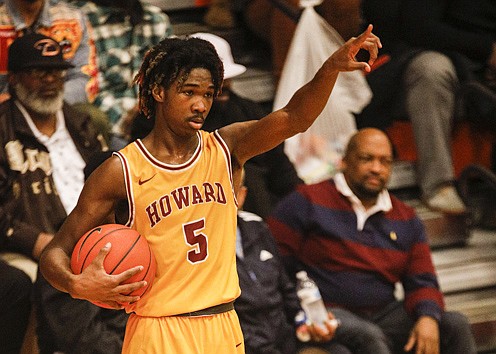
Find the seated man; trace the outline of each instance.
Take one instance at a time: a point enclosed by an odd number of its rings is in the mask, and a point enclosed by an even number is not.
[[[357,354],[401,353],[415,348],[417,353],[476,353],[475,342],[467,320],[459,313],[445,312],[443,296],[440,291],[424,229],[414,210],[387,192],[385,186],[390,176],[392,159],[392,146],[386,135],[378,129],[368,128],[359,131],[350,139],[342,163],[342,171],[333,178],[314,185],[302,185],[294,192],[281,201],[267,222],[277,241],[286,265],[293,275],[298,269],[304,269],[317,282],[327,307],[341,322],[333,339]],[[395,297],[395,284],[402,283],[405,293],[404,301],[398,301]]]
[[[57,41],[63,48],[63,57],[73,65],[69,68],[65,77],[64,98],[70,104],[91,102],[98,91],[95,47],[90,37],[90,31],[87,25],[87,20],[83,13],[76,8],[61,0],[1,0],[0,5],[0,46],[1,50],[0,59],[0,103],[8,98],[7,57],[7,48],[14,39],[27,33],[36,32],[49,36]]]
[[[131,84],[140,67],[147,50],[164,38],[172,34],[172,26],[167,15],[156,6],[136,0],[95,0],[91,1],[71,0],[71,4],[78,6],[87,17],[93,29],[93,39],[95,43],[98,61],[99,81],[99,91],[93,104],[107,115],[111,131],[110,145],[115,149],[119,149],[127,144],[125,130],[137,113],[138,92],[136,87]]]
[[[241,210],[247,195],[248,189],[243,184],[236,193],[238,204],[236,251],[237,269],[241,291],[241,295],[235,300],[235,308],[239,318],[244,337],[246,354],[289,354],[304,353],[297,351],[305,347],[305,353],[315,353],[309,350],[316,348],[310,343],[306,344],[297,340],[297,336],[308,341],[313,337],[314,341],[326,340],[331,339],[336,327],[330,322],[327,335],[322,336],[305,324],[305,317],[297,296],[295,286],[288,276],[281,261],[277,247],[264,221],[257,215]],[[338,344],[329,344],[335,354],[348,352]]]
[[[0,214],[0,239],[5,240],[3,250],[20,253],[39,261],[40,254],[76,204],[84,182],[83,169],[93,154],[105,149],[102,145],[103,139],[96,131],[89,117],[75,111],[63,101],[65,71],[73,66],[63,59],[61,46],[52,38],[33,32],[18,38],[9,46],[8,75],[11,98],[0,105]],[[86,301],[73,299],[70,295],[57,290],[49,285],[39,273],[35,285],[35,309],[37,313],[37,330],[40,353],[53,353],[59,351],[69,353],[120,353],[127,316],[124,312],[102,309]]]
[[[452,132],[456,120],[467,119],[478,129],[495,131],[496,94],[488,88],[496,85],[496,28],[494,19],[496,15],[496,1],[490,0],[363,0],[363,14],[367,21],[374,23],[384,44],[383,54],[389,55],[389,61],[366,76],[374,96],[370,103],[357,118],[357,127],[373,127],[384,129],[391,125],[391,120],[408,119],[412,126],[417,156],[417,178],[423,201],[431,209],[451,214],[464,214],[467,209],[456,188],[456,177],[452,153]]]

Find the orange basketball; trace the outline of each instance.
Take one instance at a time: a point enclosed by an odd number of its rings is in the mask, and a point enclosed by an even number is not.
[[[109,242],[112,246],[104,261],[104,268],[108,274],[119,274],[124,271],[139,265],[144,266],[143,270],[122,283],[130,283],[145,280],[148,285],[144,287],[127,294],[133,296],[142,296],[152,285],[156,270],[156,261],[146,239],[135,230],[129,228],[123,225],[115,224],[106,224],[94,228],[83,235],[79,240],[75,246],[71,258],[71,268],[74,274],[80,274],[93,260],[104,246]],[[98,306],[108,308],[105,304],[93,302]]]

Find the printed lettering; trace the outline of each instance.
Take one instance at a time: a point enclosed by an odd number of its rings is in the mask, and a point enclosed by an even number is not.
[[[215,195],[214,197],[215,192],[213,187],[207,182],[206,182],[203,184],[205,196],[205,202],[208,202],[215,201]]]
[[[150,222],[150,227],[154,227],[161,219],[158,212],[157,205],[156,201],[155,201],[147,207],[146,210],[147,215]]]
[[[222,204],[226,204],[226,197],[223,188],[221,184],[217,182],[215,184],[217,188],[217,202]]]
[[[196,185],[186,186],[180,187],[172,191],[168,194],[162,195],[159,199],[152,202],[146,208],[146,213],[148,217],[150,225],[152,228],[158,223],[176,210],[181,210],[192,205],[215,202],[221,204],[227,204],[227,197],[223,185],[217,182],[213,184],[206,182],[202,184],[203,190]]]
[[[172,211],[170,201],[170,199],[168,195],[167,195],[160,198],[159,202],[161,214],[163,218],[167,217]]]
[[[189,192],[190,186],[185,186],[187,187],[182,187],[175,190],[171,193],[178,208],[179,209],[189,206]]]
[[[192,190],[192,204],[196,204],[203,203],[203,199],[201,193],[196,185],[193,185],[191,186]]]

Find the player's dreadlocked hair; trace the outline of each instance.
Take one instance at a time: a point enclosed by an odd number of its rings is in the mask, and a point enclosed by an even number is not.
[[[214,96],[216,97],[220,92],[223,80],[224,71],[222,62],[217,53],[214,46],[209,42],[205,40],[193,37],[171,37],[163,40],[148,51],[145,56],[141,67],[134,80],[139,85],[139,107],[140,113],[149,118],[155,114],[155,101],[152,95],[152,90],[156,85],[160,85],[166,89],[170,88],[173,82],[178,78],[180,83],[184,81],[192,70],[196,68],[203,68],[211,72],[214,88]]]

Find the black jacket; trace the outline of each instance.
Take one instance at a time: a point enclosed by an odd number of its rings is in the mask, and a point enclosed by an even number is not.
[[[0,249],[7,249],[19,252],[31,257],[34,244],[40,232],[55,233],[66,218],[66,213],[55,187],[52,175],[52,170],[47,148],[36,139],[13,100],[9,100],[0,105],[0,241]],[[39,349],[41,354],[59,351],[69,354],[95,353],[118,354],[121,350],[127,317],[126,312],[102,309],[84,300],[73,299],[69,294],[55,290],[38,271],[33,297],[37,314],[37,332]],[[89,161],[93,154],[101,151],[105,145],[103,138],[95,129],[89,116],[73,109],[68,105],[64,105],[63,110],[66,126],[77,148],[85,162]]]
[[[40,232],[55,233],[66,217],[66,213],[55,187],[52,175],[52,169],[47,148],[37,140],[20,111],[12,99],[0,104],[0,249],[15,251],[31,257],[34,245]],[[103,138],[97,132],[92,124],[89,116],[77,112],[68,105],[63,105],[63,111],[67,128],[75,144],[83,159],[88,162],[93,154],[103,149]]]
[[[241,290],[241,295],[235,302],[235,308],[239,317],[245,341],[246,354],[289,354],[296,353],[296,342],[294,320],[296,314],[301,310],[294,285],[288,276],[281,262],[277,247],[266,225],[259,216],[241,210],[238,214],[238,225],[241,235],[244,254],[244,259],[237,258],[238,273]]]

